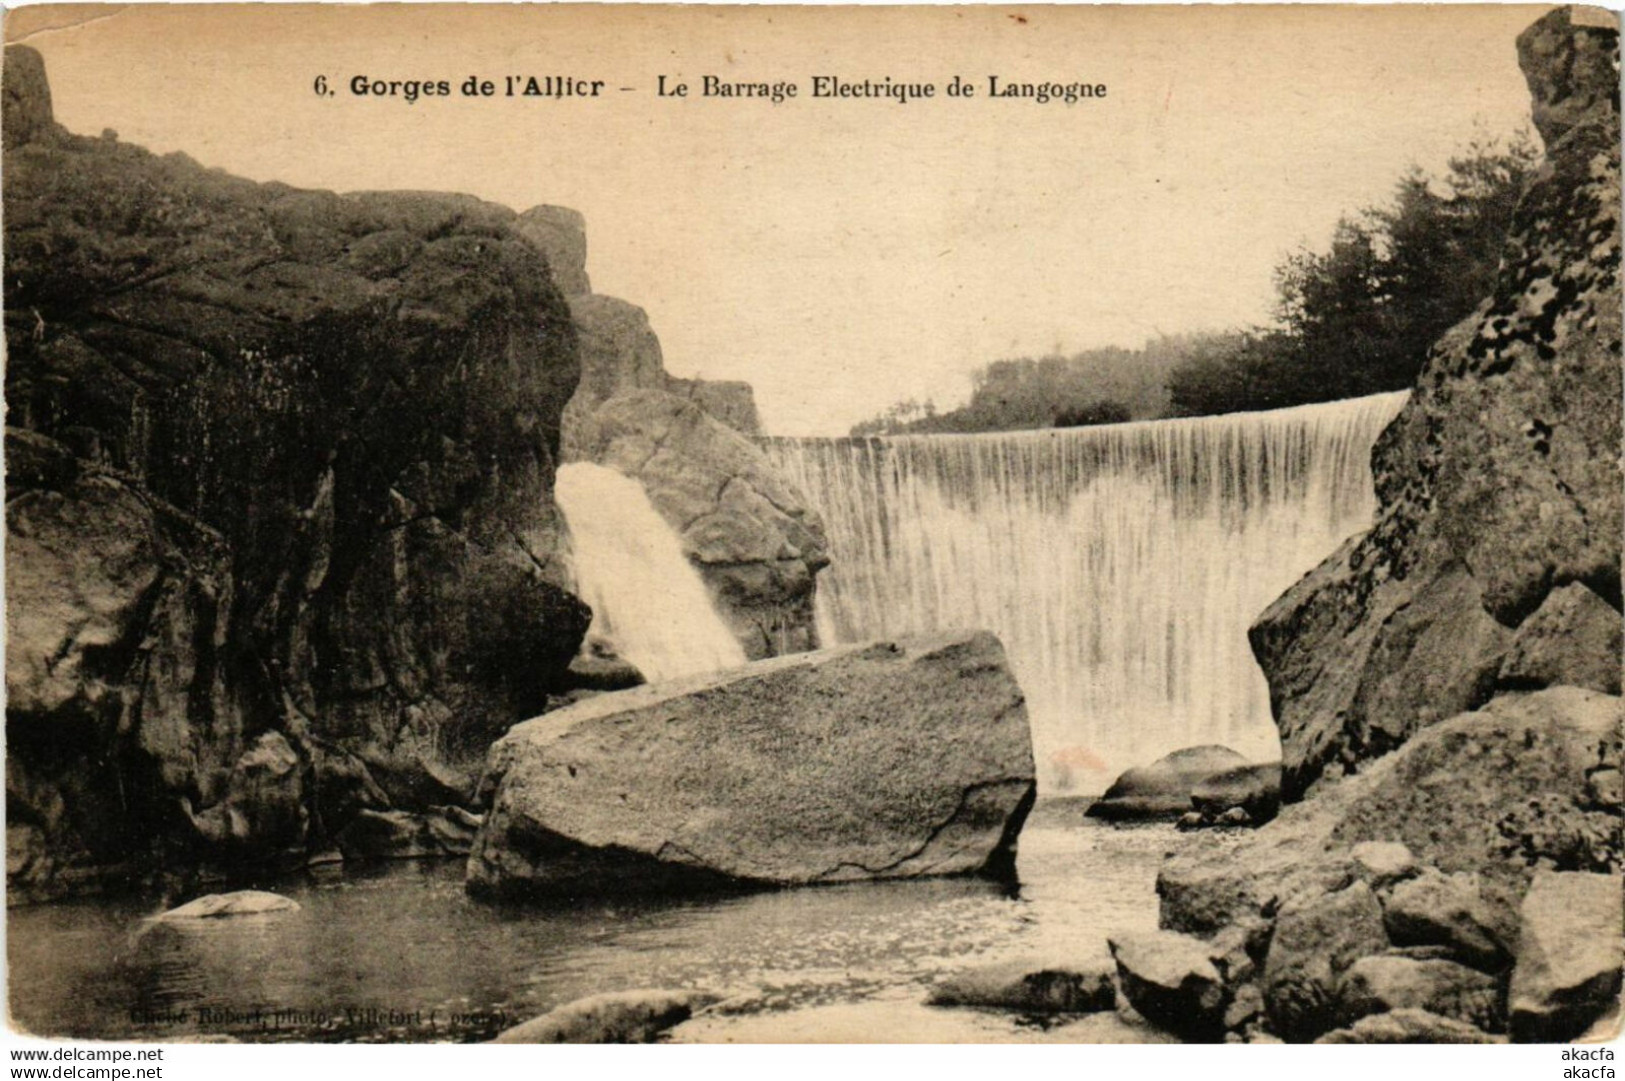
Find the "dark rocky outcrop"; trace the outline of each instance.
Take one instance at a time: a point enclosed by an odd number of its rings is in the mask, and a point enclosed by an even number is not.
[[[1318,778],[1353,771],[1441,720],[1488,702],[1502,681],[1524,690],[1563,681],[1618,691],[1621,541],[1621,330],[1617,19],[1562,8],[1536,22],[1517,41],[1547,159],[1516,211],[1493,296],[1436,344],[1407,404],[1372,452],[1380,508],[1375,525],[1282,596],[1252,628],[1252,644],[1269,682],[1283,745],[1285,798],[1299,799]],[[1562,647],[1549,645],[1554,630],[1569,627]]]
[[[1110,820],[1139,820],[1177,817],[1192,810],[1192,791],[1199,784],[1218,774],[1248,765],[1243,757],[1226,747],[1212,745],[1180,749],[1146,766],[1131,768],[1120,775],[1100,798],[1088,807],[1085,815]]]
[[[449,806],[428,809],[422,812],[361,810],[335,837],[337,848],[345,859],[410,859],[466,856],[470,851],[480,823],[480,817],[458,807]]]
[[[828,564],[822,523],[800,495],[781,479],[757,446],[691,402],[659,391],[634,389],[609,398],[582,421],[574,436],[580,457],[610,467],[641,482],[653,506],[678,533],[685,555],[698,569],[722,617],[752,660],[816,648],[813,607],[816,572]]]
[[[213,860],[276,859],[322,848],[357,814],[467,802],[488,740],[542,708],[580,642],[589,614],[565,589],[551,489],[562,412],[577,383],[576,333],[530,219],[466,196],[409,193],[333,194],[251,182],[115,141],[72,136],[52,122],[41,59],[26,47],[9,48],[5,60],[5,250],[8,558],[7,741],[9,899],[54,895],[107,877]]]
[[[997,640],[984,632],[832,649],[756,662],[731,672],[601,695],[516,727],[493,747],[487,781],[490,808],[468,863],[468,887],[477,893],[522,896],[801,884],[964,873],[1009,874],[1016,838],[1035,795],[1034,768],[1023,700]]]
[[[1462,965],[1501,981],[1521,953],[1518,906],[1530,880],[1552,867],[1588,872],[1577,877],[1611,882],[1617,896],[1621,844],[1618,803],[1599,800],[1594,779],[1618,769],[1620,699],[1567,686],[1527,694],[1503,695],[1484,708],[1433,726],[1356,776],[1323,787],[1238,844],[1219,850],[1197,842],[1166,859],[1158,879],[1162,924],[1169,929],[1221,939],[1264,926],[1267,944],[1260,982],[1272,1032],[1292,1040],[1312,1040],[1363,1012],[1416,1008],[1468,1017],[1487,1031],[1503,1031],[1508,1022],[1498,998],[1492,1009],[1476,991],[1458,1009],[1446,990],[1421,994],[1442,968],[1382,963],[1374,972],[1406,980],[1350,982],[1350,973],[1363,957]],[[1588,935],[1573,947],[1584,952],[1607,938]],[[1575,1011],[1584,1023],[1597,1014]]]

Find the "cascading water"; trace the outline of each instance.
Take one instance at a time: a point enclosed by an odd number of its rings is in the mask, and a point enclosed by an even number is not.
[[[824,518],[833,560],[817,582],[818,630],[826,644],[952,628],[985,627],[1000,635],[1028,701],[1042,785],[1049,791],[1099,791],[1119,770],[1186,746],[1220,742],[1257,761],[1280,756],[1265,683],[1248,646],[1246,628],[1271,601],[1351,534],[1369,526],[1375,507],[1369,463],[1372,444],[1406,399],[1399,393],[1268,412],[1070,429],[981,434],[766,441],[765,450]]]
[[[650,681],[713,671],[746,663],[742,648],[717,614],[699,574],[683,554],[679,539],[650,502],[641,484],[610,468],[590,463],[570,463],[558,468],[554,494],[570,533],[577,594],[594,610],[588,638],[603,638]]]

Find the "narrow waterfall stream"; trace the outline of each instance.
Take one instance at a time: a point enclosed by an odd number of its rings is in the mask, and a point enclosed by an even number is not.
[[[1028,700],[1042,787],[1048,793],[1099,791],[1122,769],[1186,746],[1220,742],[1258,761],[1279,755],[1266,686],[1247,643],[1246,628],[1275,597],[1371,520],[1375,507],[1369,464],[1371,447],[1407,397],[1399,393],[1266,412],[1070,429],[858,439],[766,440],[767,451],[825,519],[833,562],[818,578],[819,636],[827,644],[950,628],[986,627],[1001,636]]]
[[[591,463],[571,463],[558,468],[554,495],[569,528],[578,595],[594,610],[588,639],[603,638],[651,681],[712,671],[745,663],[743,649],[716,612],[701,578],[682,552],[679,539],[651,504],[641,484],[610,468]]]

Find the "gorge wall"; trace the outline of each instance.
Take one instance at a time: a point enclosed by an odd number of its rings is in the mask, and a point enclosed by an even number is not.
[[[69,133],[55,123],[43,59],[32,48],[8,47],[5,57],[8,871],[13,903],[131,882],[158,873],[346,856],[467,851],[474,785],[492,739],[570,693],[591,610],[575,596],[571,542],[553,496],[556,465],[569,458],[610,464],[645,485],[750,657],[811,647],[813,573],[826,562],[819,523],[771,473],[750,438],[759,425],[748,385],[670,378],[642,310],[590,292],[582,215],[550,205],[520,213],[467,196],[412,192],[336,194],[235,178],[185,157]]]
[[[1285,798],[1279,817],[1227,847],[1187,842],[1165,859],[1157,880],[1162,934],[1216,951],[1242,944],[1225,976],[1225,1039],[1249,1042],[1542,1042],[1617,1038],[1625,929],[1621,914],[1625,788],[1621,782],[1621,343],[1618,14],[1570,7],[1544,15],[1516,43],[1547,157],[1520,200],[1491,297],[1436,344],[1408,401],[1371,455],[1380,507],[1372,530],[1355,537],[1278,599],[1253,626],[1250,640],[1268,680],[1283,749]]]
[[[43,61],[32,49],[9,47],[4,68],[7,463],[7,776],[9,897],[44,897],[164,866],[284,859],[345,847],[351,823],[422,811],[453,833],[490,740],[545,706],[587,629],[589,611],[570,593],[552,487],[563,413],[578,383],[578,334],[529,216],[463,196],[403,192],[344,196],[236,179],[175,154],[160,157],[114,139],[74,136],[53,123]]]
[[[1547,160],[1516,212],[1493,296],[1436,344],[1405,408],[1379,441],[1371,459],[1380,506],[1373,529],[1352,540],[1270,606],[1251,630],[1251,643],[1268,680],[1283,747],[1286,797],[1300,798],[1317,780],[1355,771],[1437,721],[1483,706],[1497,695],[1565,683],[1618,695],[1621,657],[1621,339],[1618,24],[1612,13],[1563,9],[1533,25],[1517,42]]]
[[[561,270],[556,277],[567,294],[580,345],[581,380],[562,420],[562,459],[607,465],[639,481],[666,522],[679,534],[685,554],[699,570],[718,609],[750,659],[814,649],[818,643],[813,610],[815,574],[829,562],[822,524],[803,496],[781,481],[752,438],[761,432],[751,387],[741,382],[675,378],[666,373],[660,343],[644,310],[621,299],[592,293],[585,269],[586,243],[583,218],[573,211],[543,206],[520,216],[521,223]]]

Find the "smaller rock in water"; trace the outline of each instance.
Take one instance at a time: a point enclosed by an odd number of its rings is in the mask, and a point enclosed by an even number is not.
[[[1355,845],[1350,854],[1356,876],[1374,890],[1380,890],[1391,884],[1417,875],[1421,870],[1421,866],[1407,846],[1397,841],[1367,841]]]
[[[1587,873],[1542,871],[1536,874],[1521,907],[1520,937],[1508,995],[1512,1037],[1519,1042],[1560,1042],[1574,1039],[1616,1004],[1621,986],[1622,943],[1625,933],[1620,876]]]
[[[1406,1009],[1421,1009],[1433,1014],[1462,1021],[1489,1032],[1504,1030],[1504,1020],[1499,1009],[1497,980],[1490,975],[1449,960],[1422,960],[1398,956],[1376,956],[1359,959],[1347,970],[1340,994],[1343,1020],[1352,1021],[1364,1016]]]
[[[1073,965],[1045,965],[1034,962],[1017,961],[987,966],[954,974],[935,987],[927,999],[927,1005],[987,1007],[1029,1013],[1065,1013],[1110,1010],[1115,1006],[1114,969],[1110,960],[1102,958]]]
[[[222,894],[212,894],[203,896],[160,915],[156,919],[165,921],[220,918],[300,910],[300,905],[291,899],[271,892],[252,890],[245,890]]]
[[[1198,784],[1215,775],[1248,764],[1241,755],[1224,746],[1210,745],[1176,751],[1146,766],[1133,768],[1120,775],[1103,796],[1089,807],[1085,815],[1110,820],[1175,819],[1192,808],[1191,790]]]
[[[1437,1015],[1421,1009],[1402,1009],[1361,1018],[1350,1027],[1328,1032],[1314,1042],[1321,1044],[1490,1044],[1506,1042],[1504,1037],[1492,1036],[1462,1021]]]
[[[1109,941],[1124,994],[1135,1011],[1154,1024],[1183,1037],[1196,1040],[1214,1040],[1222,1036],[1226,994],[1222,978],[1210,958],[1208,944],[1187,935],[1166,931],[1114,935]]]
[[[1261,824],[1275,818],[1280,805],[1281,769],[1279,762],[1243,765],[1217,773],[1200,781],[1191,788],[1191,802],[1196,810],[1227,825]],[[1239,810],[1245,817],[1234,815]]]
[[[1517,933],[1509,914],[1500,915],[1482,898],[1476,876],[1462,873],[1447,875],[1432,870],[1395,886],[1385,905],[1384,924],[1393,943],[1403,946],[1444,945],[1469,965],[1491,972],[1504,968],[1511,959],[1510,943]]]
[[[672,1027],[689,1019],[695,1011],[716,1002],[716,995],[688,990],[637,989],[596,995],[573,1001],[531,1020],[503,1031],[489,1042],[500,1044],[604,1043],[609,1044],[652,1043]]]

